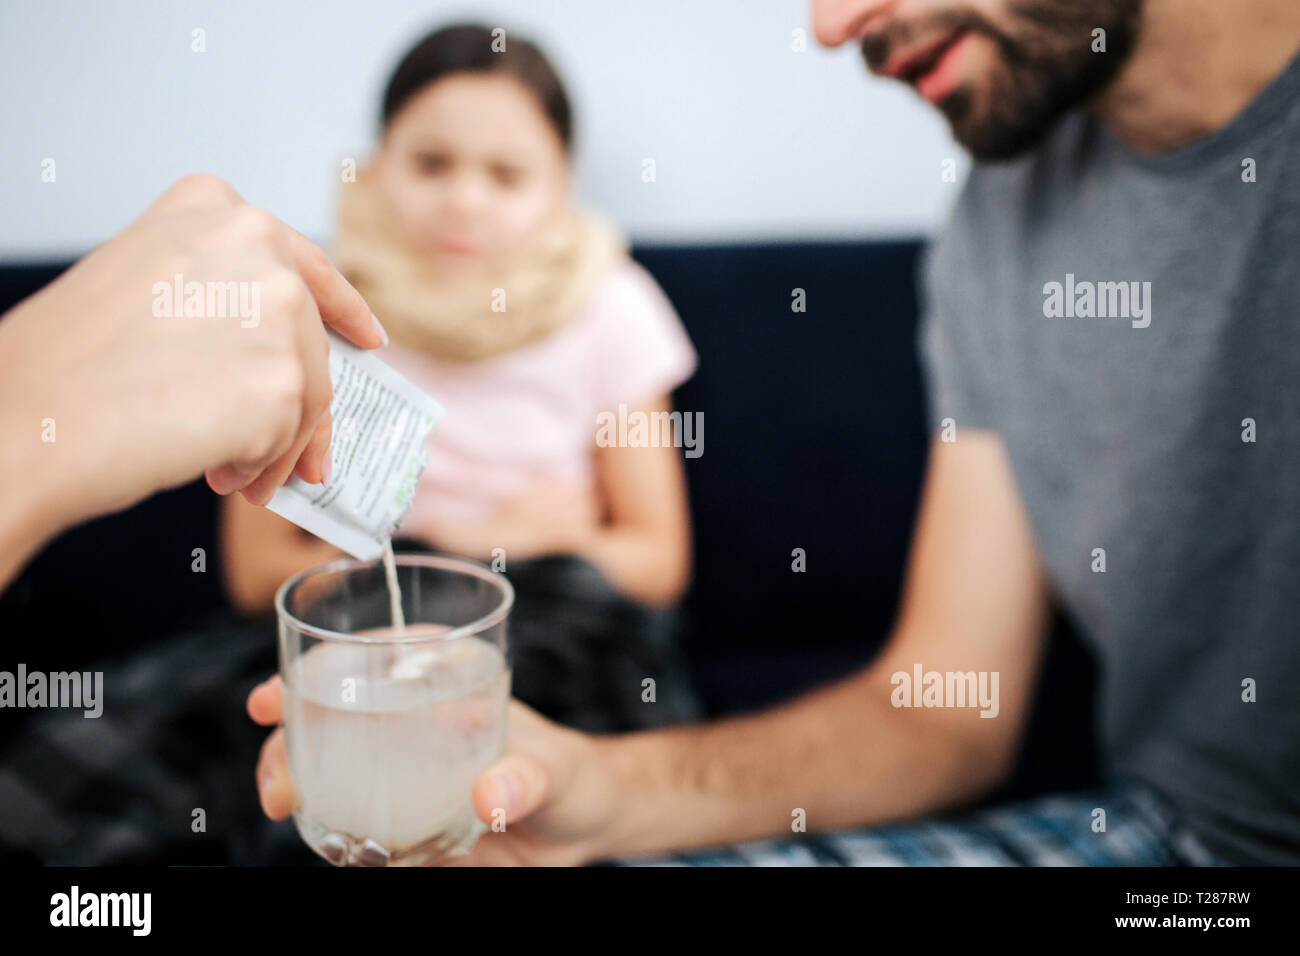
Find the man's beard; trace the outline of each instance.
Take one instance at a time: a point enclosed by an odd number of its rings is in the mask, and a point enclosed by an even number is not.
[[[1114,78],[1136,45],[1144,0],[1012,0],[1008,12],[1008,27],[997,26],[975,11],[951,10],[922,21],[898,21],[863,41],[862,52],[869,67],[878,71],[896,51],[917,40],[965,30],[991,39],[997,48],[998,60],[982,85],[964,84],[937,104],[951,124],[954,137],[978,159],[995,160],[1015,157],[1038,145],[1062,116],[1088,100]],[[1105,52],[1092,52],[1094,29],[1105,29]]]

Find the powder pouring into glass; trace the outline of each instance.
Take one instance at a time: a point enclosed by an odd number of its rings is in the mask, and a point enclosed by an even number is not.
[[[472,562],[427,555],[391,555],[391,546],[381,562],[344,560],[303,572],[284,584],[277,596],[288,761],[294,789],[294,819],[302,836],[319,854],[339,865],[420,865],[468,851],[486,827],[474,812],[470,796],[474,780],[504,751],[510,683],[505,628],[514,593],[506,578]],[[407,615],[403,615],[401,584],[405,586]]]

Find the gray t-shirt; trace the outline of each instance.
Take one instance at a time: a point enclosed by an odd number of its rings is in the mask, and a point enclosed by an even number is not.
[[[1101,659],[1100,734],[1108,770],[1143,780],[1167,797],[1206,846],[1230,863],[1300,864],[1300,331],[1300,58],[1216,135],[1155,157],[1132,153],[1082,113],[1067,118],[1042,148],[1020,161],[975,167],[948,232],[926,256],[921,354],[930,389],[932,424],[992,430],[1003,436],[1053,589]]]

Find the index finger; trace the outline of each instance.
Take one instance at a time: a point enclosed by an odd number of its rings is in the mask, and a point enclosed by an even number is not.
[[[295,267],[315,299],[322,319],[330,326],[358,347],[371,349],[388,344],[388,336],[359,293],[334,266],[324,251],[288,225],[284,226]]]

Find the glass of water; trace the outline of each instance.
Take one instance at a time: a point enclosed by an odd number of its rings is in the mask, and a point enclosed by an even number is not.
[[[298,573],[283,584],[276,595],[287,756],[294,794],[293,817],[301,836],[314,850],[335,865],[420,865],[468,852],[486,828],[473,811],[470,792],[475,779],[504,751],[511,674],[506,641],[506,623],[515,596],[508,579],[472,561],[420,554],[400,554],[394,560],[405,628],[394,628],[388,580],[382,562],[344,559]]]

